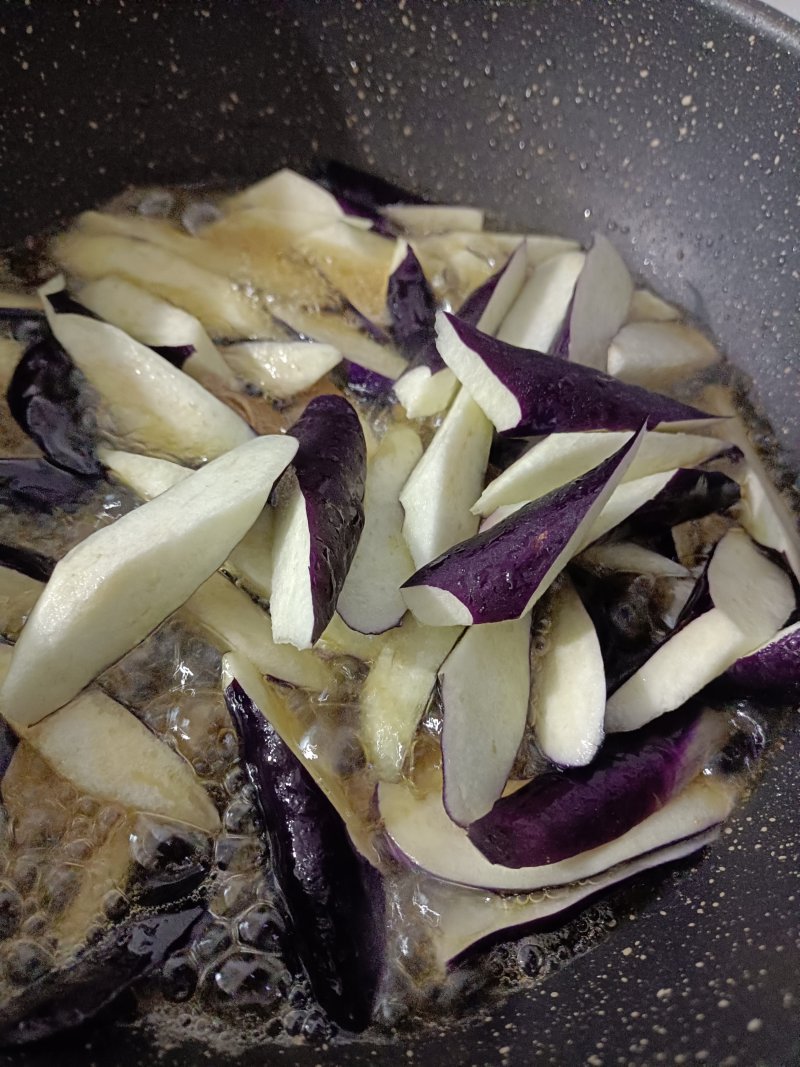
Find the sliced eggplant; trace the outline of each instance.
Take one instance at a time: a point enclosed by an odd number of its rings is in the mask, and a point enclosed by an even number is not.
[[[409,476],[419,461],[423,451],[419,435],[409,427],[398,426],[388,430],[368,465],[364,503],[365,522],[355,555],[338,600],[337,611],[350,628],[366,634],[379,634],[397,625],[407,610],[399,587],[414,572],[414,564],[402,533],[404,514],[399,495]]]
[[[32,610],[44,587],[43,581],[9,566],[3,565],[0,568],[0,635],[5,638],[16,639],[25,620]]]
[[[428,447],[405,484],[399,498],[405,513],[403,533],[416,567],[422,566],[459,542],[469,538],[478,529],[478,519],[469,510],[483,484],[492,438],[491,424],[466,390],[460,390]]]
[[[70,513],[77,510],[94,496],[101,482],[97,477],[79,475],[55,465],[44,459],[30,458],[0,458],[0,505],[15,510],[40,512],[47,514],[57,509]]]
[[[461,633],[458,627],[429,628],[421,625],[411,616],[406,616],[401,627],[387,635],[373,663],[360,693],[360,738],[368,760],[378,778],[385,781],[396,781],[400,779],[412,741],[436,683],[437,673]]]
[[[11,668],[0,693],[3,710],[13,709],[15,721],[32,724],[67,702],[104,669],[137,644],[211,576],[261,513],[273,483],[291,460],[298,445],[292,437],[260,437],[219,458],[158,497],[91,534],[60,560],[25,626],[15,650]]]
[[[530,618],[526,616],[513,621],[468,628],[443,663],[439,672],[443,716],[442,743],[444,804],[451,819],[463,827],[486,815],[501,795],[508,779],[525,731],[530,687]]]
[[[261,709],[235,678],[226,677],[225,697],[240,740],[243,764],[255,791],[261,825],[269,843],[272,868],[292,924],[292,944],[302,962],[317,1000],[330,1017],[344,1029],[359,1032],[369,1024],[383,966],[384,904],[381,875],[355,850],[340,814],[271,722],[274,699]]]
[[[719,824],[732,810],[739,789],[728,780],[701,775],[674,796],[662,807],[620,836],[601,846],[554,863],[528,867],[504,867],[490,862],[469,839],[467,832],[452,822],[446,812],[439,789],[433,788],[422,796],[404,784],[380,783],[378,794],[380,811],[389,837],[399,857],[405,862],[447,882],[505,892],[527,893],[547,887],[564,885],[593,877],[617,865]]]
[[[683,323],[669,322],[639,322],[624,326],[615,337],[608,350],[608,373],[622,381],[650,388],[664,388],[718,362],[721,356],[712,343],[698,330]]]
[[[609,345],[626,320],[633,292],[633,282],[623,261],[608,239],[596,233],[577,281],[566,327],[565,349],[570,360],[602,371],[607,371]]]
[[[581,475],[617,451],[631,436],[631,432],[583,432],[551,434],[528,449],[488,484],[471,510],[486,517],[500,506],[533,500]],[[699,466],[725,450],[725,443],[716,438],[689,434],[652,431],[647,434],[623,481],[627,482],[652,474],[681,467]]]
[[[366,472],[366,444],[357,413],[343,397],[323,396],[313,399],[291,431],[299,443],[290,479],[280,486],[275,527],[271,608],[275,641],[292,644],[299,649],[312,647],[329,623],[354,556],[364,524],[363,504]]]
[[[654,727],[608,740],[590,766],[542,773],[514,792],[500,799],[488,814],[468,827],[468,838],[491,863],[515,869],[556,863],[598,848],[617,839],[658,810],[688,785],[724,746],[732,731],[726,716],[717,711],[688,708],[674,713]]]
[[[577,561],[580,565],[603,572],[619,572],[640,575],[648,575],[655,578],[668,577],[682,579],[689,578],[689,571],[685,566],[668,557],[630,541],[620,541],[594,545],[582,553]]]
[[[392,333],[397,346],[410,361],[422,356],[425,363],[425,350],[430,347],[436,365],[433,370],[443,369],[443,365],[435,352],[434,333],[436,303],[416,255],[409,247],[389,278],[387,290],[387,304],[392,326]]]
[[[215,457],[251,439],[254,433],[241,418],[192,379],[183,374],[159,355],[109,324],[76,314],[57,314],[49,311],[49,321],[54,334],[101,397],[104,405],[102,416],[109,429],[124,440],[133,450],[165,455],[190,462]],[[52,282],[41,291],[48,308],[47,293]]]
[[[381,207],[381,214],[404,233],[415,236],[455,231],[466,232],[479,232],[483,229],[484,219],[484,212],[480,209],[455,205],[393,203]]]
[[[435,626],[498,622],[520,617],[530,611],[574,553],[582,547],[589,529],[631,463],[646,431],[642,430],[611,457],[580,478],[526,505],[490,529],[459,544],[416,572],[402,587],[406,603],[420,622]]]
[[[508,344],[539,352],[549,352],[561,333],[572,301],[576,283],[585,263],[585,255],[578,251],[567,251],[546,260],[536,267],[527,282],[522,288],[503,321],[497,333],[498,339]]]
[[[493,275],[482,285],[475,289],[460,307],[458,313],[458,317],[488,334],[495,334],[506,317],[511,306],[518,296],[525,281],[526,271],[528,263],[528,251],[526,243],[522,242],[509,258],[503,267]]]
[[[340,363],[342,357],[340,351],[330,345],[313,342],[245,341],[223,347],[221,351],[224,362],[243,380],[259,388],[268,396],[281,400],[287,400],[309,389]]]
[[[496,340],[444,312],[437,313],[437,347],[444,361],[479,403],[498,431],[520,436],[593,429],[618,430],[637,429],[645,420],[649,428],[683,429],[719,418],[656,393],[623,383],[592,368]]]
[[[281,168],[266,178],[248,186],[227,200],[226,207],[228,211],[250,208],[263,208],[283,213],[297,213],[331,221],[343,218],[344,213],[335,196],[314,181],[288,168]]]
[[[680,706],[739,659],[769,640],[783,626],[795,607],[794,589],[787,574],[764,556],[742,530],[734,529],[723,537],[714,550],[707,573],[708,608],[676,631],[609,699],[606,710],[606,731],[634,730],[662,714]]]
[[[318,692],[335,689],[336,677],[330,664],[309,650],[299,650],[290,644],[278,644],[274,638],[270,616],[256,604],[244,591],[220,574],[215,574],[200,586],[181,608],[181,616],[192,626],[200,629],[206,639],[222,652],[232,650],[249,658],[264,675],[292,685]]]
[[[213,374],[230,386],[236,386],[236,380],[197,318],[187,312],[120,277],[110,276],[91,282],[79,291],[80,303],[104,321],[120,329],[140,343],[154,349],[171,361],[169,351],[186,351],[186,356],[179,365],[184,372],[201,380],[205,374]]]
[[[565,575],[549,602],[549,626],[546,649],[535,659],[530,699],[531,716],[538,745],[543,754],[555,764],[568,767],[585,766],[593,759],[602,741],[606,694],[606,683],[603,656],[595,627],[570,579]]]
[[[629,307],[627,319],[627,323],[652,322],[669,322],[678,320],[682,317],[680,311],[673,305],[665,301],[647,288],[639,288],[634,291]]]
[[[607,890],[658,866],[668,864],[687,857],[714,842],[720,834],[718,825],[635,858],[594,876],[588,880],[554,890],[550,888],[522,896],[481,892],[464,888],[456,889],[435,884],[427,895],[428,906],[439,915],[439,922],[432,940],[438,966],[443,975],[468,957],[500,939],[505,940],[528,933],[543,925],[550,927],[559,917],[572,915],[577,907],[587,903]]]

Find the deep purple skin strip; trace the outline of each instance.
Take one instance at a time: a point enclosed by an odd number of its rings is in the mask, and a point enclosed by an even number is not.
[[[0,543],[0,565],[9,568],[38,581],[47,582],[52,574],[57,561],[43,554],[32,549]]]
[[[291,942],[308,975],[314,995],[328,1015],[341,1027],[358,1033],[369,1024],[384,960],[384,901],[381,875],[355,850],[342,819],[308,773],[235,679],[225,690],[225,699],[238,735],[246,773],[254,787],[261,824],[270,847],[272,868],[292,923]]]
[[[651,429],[662,423],[690,421],[717,418],[701,411],[640,387],[623,383],[604,373],[583,365],[511,345],[485,334],[451,314],[446,316],[462,343],[476,353],[495,377],[518,399],[522,415],[517,425],[502,432],[511,436],[529,436],[580,430],[635,430],[645,423]]]
[[[553,863],[601,846],[625,833],[660,808],[701,771],[707,762],[723,748],[731,729],[724,714],[688,705],[635,732],[608,737],[592,763],[585,767],[543,773],[512,795],[499,799],[492,810],[468,828],[468,837],[490,862],[514,868]]]
[[[780,639],[774,640],[763,648],[740,659],[729,668],[724,678],[745,690],[772,694],[783,698],[783,702],[796,698],[800,690],[800,628],[783,635]]]
[[[336,160],[324,160],[318,162],[313,169],[312,178],[335,195],[358,207],[368,215],[378,212],[379,208],[394,204],[422,204],[427,202],[420,195],[414,194],[391,182],[353,166]]]
[[[522,615],[535,591],[633,445],[635,437],[601,464],[573,481],[524,506],[491,528],[457,545],[417,571],[402,587],[431,586],[451,593],[470,610],[474,623],[498,622]]]
[[[96,490],[101,478],[90,476],[81,476],[56,466],[44,459],[12,459],[0,459],[0,505],[15,509],[30,510],[47,513],[59,508],[70,513],[88,501]]]
[[[53,463],[79,475],[101,475],[102,468],[94,453],[95,426],[92,414],[84,403],[79,383],[82,378],[69,355],[50,334],[30,344],[14,370],[7,391],[6,397],[11,414],[22,430],[31,437]]]
[[[139,914],[114,927],[100,940],[83,949],[75,959],[64,966],[48,972],[0,1007],[0,1046],[17,1046],[55,1035],[74,1028],[91,1019],[135,982],[159,966],[173,949],[183,942],[204,912],[204,908],[194,905],[180,910],[143,916]]]
[[[366,444],[358,417],[350,403],[341,396],[325,395],[312,399],[290,432],[300,443],[293,464],[300,490],[304,495],[311,542],[310,575],[314,616],[312,643],[317,640],[332,618],[337,600],[353,559],[364,524],[363,502],[366,476]]]
[[[417,358],[422,350],[435,338],[435,325],[436,303],[421,266],[410,246],[405,257],[389,277],[387,287],[387,305],[392,325],[392,334],[397,347],[409,360]]]

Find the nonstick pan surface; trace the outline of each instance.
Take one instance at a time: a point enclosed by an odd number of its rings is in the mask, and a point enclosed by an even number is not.
[[[790,466],[800,467],[800,35],[794,25],[755,2],[724,0],[540,0],[527,3],[313,0],[96,1],[12,0],[0,6],[3,89],[0,105],[0,236],[5,244],[26,237],[133,184],[252,180],[286,164],[304,169],[316,158],[334,157],[363,166],[431,197],[485,205],[498,224],[588,238],[595,229],[608,234],[643,280],[708,326],[733,361],[750,375]],[[253,1064],[592,1065],[704,1064],[776,1067],[800,1062],[800,829],[800,731],[791,717],[768,755],[761,782],[716,844],[694,863],[628,895],[611,937],[500,1009],[443,1030],[329,1049],[260,1047],[237,1062]],[[184,1065],[222,1060],[188,1044],[165,1052],[154,1035],[123,1018],[103,1022],[49,1046],[0,1056],[1,1064]]]

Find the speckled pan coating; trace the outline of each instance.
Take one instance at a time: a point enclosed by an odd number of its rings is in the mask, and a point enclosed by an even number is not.
[[[114,193],[127,183],[254,179],[284,163],[305,166],[313,154],[341,156],[433,196],[486,205],[503,225],[550,230],[587,240],[594,228],[607,233],[633,269],[664,296],[690,308],[753,379],[785,449],[800,457],[800,326],[797,271],[800,222],[797,205],[800,36],[791,23],[748,0],[549,0],[511,4],[402,0],[244,0],[59,2],[10,0],[0,7],[3,92],[0,96],[0,182],[3,236],[15,239]],[[599,1067],[701,1064],[730,1067],[793,1065],[800,1054],[800,977],[798,973],[800,734],[796,725],[769,754],[763,781],[720,840],[687,877],[668,876],[606,942],[482,1021],[404,1042],[404,1048],[256,1049],[236,1063],[352,1067],[370,1064]],[[57,1048],[59,1065],[131,1066],[153,1062],[147,1033],[105,1026]],[[163,1067],[204,1062],[199,1051],[183,1048],[158,1058]],[[52,1048],[0,1060],[31,1067],[53,1063]]]

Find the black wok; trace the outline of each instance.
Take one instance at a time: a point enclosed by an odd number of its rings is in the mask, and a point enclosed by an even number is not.
[[[129,183],[245,181],[287,164],[306,169],[315,157],[339,157],[433,197],[486,205],[502,225],[587,237],[596,229],[607,231],[641,278],[710,327],[733,361],[748,373],[791,463],[800,461],[800,207],[800,29],[752,0],[532,0],[528,3],[312,0],[32,1],[11,0],[0,7],[3,89],[0,101],[0,235],[6,244],[102,200]],[[761,782],[718,843],[691,866],[639,891],[608,940],[489,1017],[389,1044],[255,1049],[240,1062],[258,1064],[649,1064],[789,1065],[800,1057],[800,829],[800,730],[791,724],[771,750]],[[121,1020],[103,1022],[56,1045],[0,1057],[2,1063],[132,1065],[156,1061],[153,1037]],[[160,1064],[200,1063],[203,1051],[188,1046],[167,1052]]]

